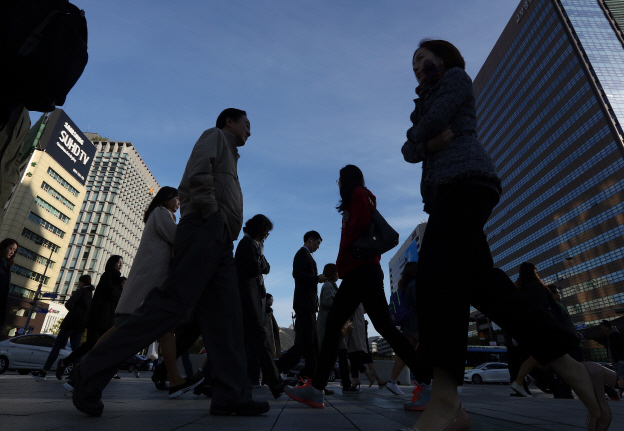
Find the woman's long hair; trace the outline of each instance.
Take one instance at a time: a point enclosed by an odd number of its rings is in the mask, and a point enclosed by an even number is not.
[[[16,243],[19,249],[19,245],[17,241],[11,238],[6,238],[0,242],[0,253],[4,254],[4,251],[9,247]],[[8,259],[8,263],[9,269],[14,265],[14,257],[17,252],[17,249],[16,251],[12,257]]]
[[[341,199],[338,206],[336,208],[341,215],[350,203],[355,189],[356,187],[364,187],[365,183],[362,171],[356,165],[347,165],[341,169],[339,174],[340,178],[340,193]]]
[[[105,272],[109,272],[114,271],[118,272],[114,267],[119,261],[123,257],[119,255],[113,255],[109,257],[105,266]]]
[[[540,284],[547,289],[546,285],[542,281],[537,273],[537,267],[533,263],[527,262],[522,262],[519,268],[519,274],[518,278],[515,283],[516,287],[521,291],[525,291],[527,285],[532,282],[536,282]]]
[[[403,271],[401,275],[401,278],[398,283],[398,291],[402,291],[406,288],[408,283],[416,278],[417,271],[418,267],[418,262],[408,262],[405,266]]]
[[[169,186],[164,186],[158,191],[152,200],[145,212],[143,220],[146,224],[150,215],[156,207],[164,206],[166,202],[175,197],[179,195],[177,189]]]

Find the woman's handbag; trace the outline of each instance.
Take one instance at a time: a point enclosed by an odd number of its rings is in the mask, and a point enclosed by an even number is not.
[[[399,235],[387,222],[371,202],[371,223],[364,233],[353,243],[352,249],[354,256],[358,259],[366,259],[379,256],[395,247],[399,244]]]

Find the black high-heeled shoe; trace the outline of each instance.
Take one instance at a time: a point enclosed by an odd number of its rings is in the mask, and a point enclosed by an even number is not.
[[[360,383],[353,385],[347,389],[343,389],[343,393],[346,392],[359,392],[361,391],[360,387]]]

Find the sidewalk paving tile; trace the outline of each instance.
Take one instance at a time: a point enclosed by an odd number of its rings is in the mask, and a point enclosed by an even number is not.
[[[314,409],[289,399],[285,394],[275,401],[266,387],[253,390],[254,400],[270,401],[271,411],[259,417],[231,417],[213,416],[209,414],[210,400],[205,397],[186,394],[170,401],[166,392],[156,390],[147,375],[140,379],[130,378],[123,372],[121,380],[112,381],[104,392],[105,411],[101,418],[91,418],[77,411],[71,401],[71,394],[64,390],[62,383],[54,379],[38,382],[30,377],[9,373],[0,376],[0,425],[3,431],[140,431],[201,431],[205,430],[250,431],[330,431],[334,430],[391,431],[414,425],[420,413],[404,411],[403,403],[411,398],[411,394],[397,396],[377,388],[363,388],[361,393],[344,395],[336,383],[329,386],[336,391],[334,395],[325,397],[326,408]],[[525,431],[536,430],[577,431],[585,429],[586,410],[578,400],[558,400],[538,391],[530,398],[510,397],[509,387],[497,385],[468,385],[463,387],[460,397],[470,415],[474,431]],[[613,422],[610,431],[624,431],[624,402],[612,402]]]

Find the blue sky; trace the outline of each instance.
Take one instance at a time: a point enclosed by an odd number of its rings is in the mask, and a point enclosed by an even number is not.
[[[467,61],[467,72],[474,78],[518,5],[517,0],[257,1],[248,1],[72,0],[86,12],[89,28],[89,64],[62,107],[80,128],[116,140],[132,142],[161,186],[177,186],[193,145],[204,130],[213,127],[218,113],[228,106],[246,110],[251,123],[251,137],[240,151],[239,174],[244,196],[244,219],[263,212],[276,224],[266,243],[266,255],[272,269],[266,280],[267,290],[275,296],[274,312],[279,326],[289,326],[293,291],[292,258],[302,243],[302,235],[309,230],[319,230],[324,240],[315,257],[319,267],[336,260],[339,245],[341,218],[335,209],[339,196],[336,184],[340,167],[354,163],[363,170],[368,188],[378,197],[378,208],[401,235],[401,244],[419,222],[425,220],[419,190],[421,166],[405,163],[400,152],[413,108],[415,81],[411,67],[411,56],[419,40],[426,37],[450,40],[458,47]],[[381,257],[386,278],[386,292],[389,296],[388,262],[396,249]],[[41,114],[32,112],[33,123]]]

